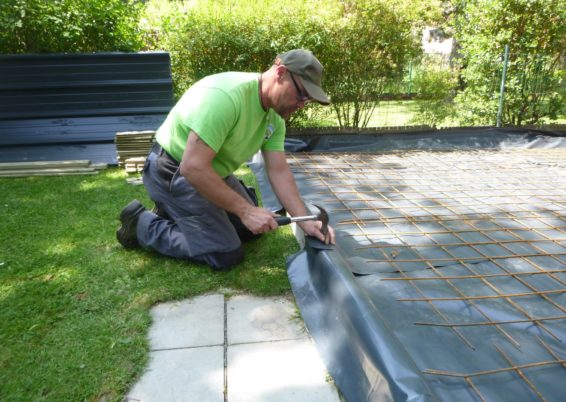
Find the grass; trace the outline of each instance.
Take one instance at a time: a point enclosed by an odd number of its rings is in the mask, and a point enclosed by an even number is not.
[[[399,127],[421,125],[427,124],[419,118],[418,114],[420,105],[430,101],[422,100],[392,100],[390,101],[381,101],[378,105],[371,117],[368,127]],[[443,127],[456,127],[460,124],[456,119],[449,116],[441,125]],[[566,124],[566,117],[562,116],[554,120],[546,119],[540,124]],[[495,116],[494,123],[495,125]]]
[[[285,257],[297,251],[298,247],[288,226],[245,245],[247,256],[243,263],[227,272],[215,272],[206,266],[162,257],[147,251],[126,251],[115,240],[119,210],[134,197],[151,206],[143,187],[127,185],[125,172],[115,169],[109,169],[95,176],[35,177],[16,179],[0,179],[0,245],[0,401],[120,401],[143,371],[148,359],[147,333],[150,323],[149,309],[154,303],[185,298],[204,293],[229,289],[260,295],[284,294],[290,290],[285,267]],[[254,181],[249,170],[241,171],[246,182]]]
[[[428,123],[419,116],[419,109],[422,104],[430,101],[422,100],[382,100],[378,105],[371,116],[367,127],[407,127],[425,125]],[[333,127],[338,126],[338,122],[333,113],[331,107],[325,107],[315,106],[316,109],[312,110],[307,120],[310,125],[316,119],[318,126],[327,127]],[[442,127],[456,127],[460,125],[456,118],[448,116],[440,125]],[[546,119],[541,122],[541,126],[548,124],[566,124],[566,116],[562,116],[554,120]]]
[[[381,101],[373,112],[368,123],[368,127],[398,127],[422,125],[417,116],[419,109],[419,104],[425,101],[413,100],[392,100],[388,101]],[[330,127],[334,127],[338,126],[338,121],[335,116],[331,107],[316,107],[311,111],[307,120],[311,124],[315,119],[319,126]]]

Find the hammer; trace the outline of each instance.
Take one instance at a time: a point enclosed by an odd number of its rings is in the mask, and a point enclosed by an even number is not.
[[[275,219],[279,226],[285,225],[289,224],[293,222],[298,222],[310,220],[317,220],[322,222],[321,231],[325,238],[325,240],[328,235],[328,223],[329,219],[327,211],[322,207],[318,205],[314,204],[312,205],[319,210],[318,214],[314,215],[303,216],[295,217],[279,216],[275,218]]]

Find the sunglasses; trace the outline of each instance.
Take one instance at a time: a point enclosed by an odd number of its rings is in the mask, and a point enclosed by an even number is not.
[[[289,74],[294,85],[297,93],[296,101],[306,104],[312,101],[312,98],[305,92],[301,90],[296,81],[292,73],[289,70]]]

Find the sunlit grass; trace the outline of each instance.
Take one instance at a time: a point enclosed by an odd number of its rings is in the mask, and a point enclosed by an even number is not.
[[[149,308],[156,303],[185,298],[200,294],[228,289],[262,295],[282,294],[290,291],[285,266],[285,257],[297,251],[298,247],[288,226],[245,245],[246,261],[228,272],[214,272],[205,265],[170,259],[145,251],[126,251],[115,241],[115,230],[119,226],[118,215],[122,207],[135,197],[148,207],[152,206],[143,187],[126,184],[126,174],[117,169],[109,169],[96,176],[49,177],[0,179],[0,394],[0,401],[78,401],[121,400],[145,367],[148,355],[147,332],[150,323]],[[253,184],[253,175],[246,169],[239,171],[247,182]]]
[[[406,127],[427,125],[419,115],[419,106],[429,101],[423,100],[382,100],[377,105],[370,117],[367,127],[372,128]],[[309,124],[324,127],[337,127],[339,124],[331,108],[313,105],[312,110],[307,112]],[[441,127],[456,127],[461,125],[456,115],[452,116],[448,115],[444,121],[438,124]],[[541,126],[548,125],[561,125],[566,124],[566,116],[560,116],[554,120],[547,118],[543,119],[540,123]]]

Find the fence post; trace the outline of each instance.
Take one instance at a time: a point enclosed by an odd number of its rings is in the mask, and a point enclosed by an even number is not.
[[[504,62],[501,82],[500,91],[499,102],[499,106],[497,116],[496,127],[501,127],[502,112],[504,100],[505,85],[509,54],[509,46],[505,44],[504,57]]]
[[[410,98],[412,91],[412,61],[409,61],[409,79],[407,91],[407,94]]]

